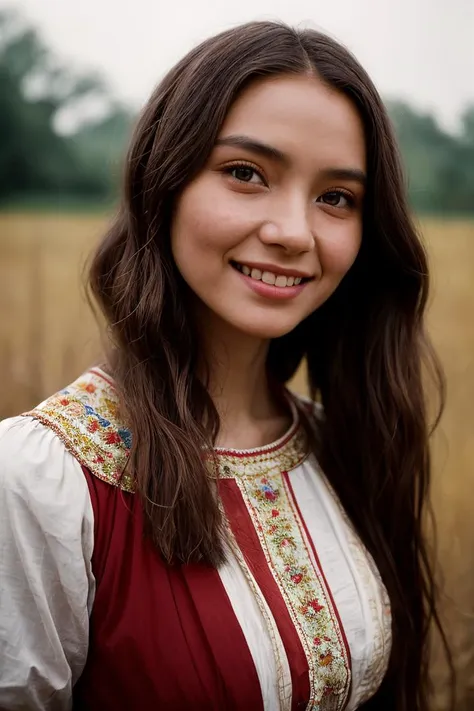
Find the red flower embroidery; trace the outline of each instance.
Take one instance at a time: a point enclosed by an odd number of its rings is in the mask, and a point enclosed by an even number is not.
[[[113,432],[110,432],[106,433],[105,440],[107,444],[118,444],[122,441],[118,433],[111,431]]]
[[[274,518],[279,516],[280,514],[281,513],[277,510],[276,509],[272,509],[272,517]]]
[[[316,598],[308,603],[309,607],[310,607],[316,612],[318,612],[323,609],[323,606],[319,604],[318,600]]]
[[[267,491],[269,490],[265,491],[265,496],[268,500],[273,501],[277,498],[277,495],[272,491]]]
[[[101,455],[97,455],[93,461],[98,464],[103,464],[105,460]]]
[[[96,390],[96,385],[95,387],[92,383],[88,383],[85,387],[84,389],[89,393],[94,393]]]
[[[97,431],[99,429],[99,425],[97,421],[93,421],[91,422],[90,422],[87,428],[89,432],[93,433]]]
[[[315,645],[318,646],[321,644],[321,639],[319,637],[315,637],[314,640],[313,639]]]
[[[67,406],[70,402],[68,398],[60,398],[60,404],[64,406]]]
[[[295,583],[298,584],[300,583],[303,577],[301,573],[299,573],[291,576],[291,580]]]

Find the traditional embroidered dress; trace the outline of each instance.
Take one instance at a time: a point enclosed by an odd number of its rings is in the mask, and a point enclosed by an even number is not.
[[[2,709],[74,709],[93,711],[167,710],[316,711],[356,709],[376,692],[387,668],[391,641],[391,619],[387,595],[375,565],[358,538],[312,454],[294,408],[292,426],[286,435],[271,445],[249,451],[217,450],[219,464],[218,491],[230,532],[227,563],[217,570],[201,565],[167,566],[142,533],[142,510],[130,476],[120,477],[130,452],[131,434],[119,421],[117,393],[103,370],[93,369],[27,415],[4,421],[0,426],[0,703]]]

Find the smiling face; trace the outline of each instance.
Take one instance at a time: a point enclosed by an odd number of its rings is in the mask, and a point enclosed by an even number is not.
[[[354,262],[361,244],[366,153],[363,127],[356,109],[346,97],[313,77],[285,75],[256,81],[245,90],[230,109],[205,167],[186,187],[176,205],[171,234],[173,256],[180,273],[205,309],[205,316],[227,324],[245,333],[265,340],[286,334],[329,298]]]

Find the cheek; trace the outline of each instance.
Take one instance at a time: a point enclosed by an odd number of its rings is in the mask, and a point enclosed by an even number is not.
[[[340,283],[355,262],[361,245],[362,231],[360,227],[347,230],[339,230],[337,234],[326,235],[325,239],[319,239],[317,246],[319,262],[321,267],[322,277],[308,293],[310,303],[309,308],[310,312],[322,305],[337,289]]]
[[[176,207],[171,229],[171,242],[174,256],[184,257],[186,254],[191,255],[202,250],[206,250],[210,248],[212,244],[212,223],[208,209],[205,201],[196,199],[193,189],[188,189],[181,197]]]
[[[236,202],[235,197],[227,191],[221,189],[216,176],[205,176],[193,183],[184,191],[177,204],[172,225],[171,236],[173,252],[176,256],[185,252],[189,254],[206,253],[209,257],[212,253],[221,255],[236,245],[251,228],[252,224],[252,216],[250,212],[241,210]]]
[[[351,229],[321,241],[319,245],[319,256],[324,276],[337,280],[341,280],[354,263],[360,249],[362,237],[362,229],[361,225],[354,225]]]

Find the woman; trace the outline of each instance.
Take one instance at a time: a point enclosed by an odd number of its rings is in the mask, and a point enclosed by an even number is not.
[[[375,88],[356,60],[334,41],[312,30],[297,31],[276,23],[252,23],[220,34],[191,51],[160,83],[138,122],[128,159],[125,190],[118,217],[94,257],[90,274],[91,289],[106,317],[112,341],[106,365],[94,369],[26,415],[3,422],[0,441],[2,573],[0,707],[8,709],[115,709],[314,709],[428,710],[427,660],[428,626],[436,615],[434,582],[421,529],[429,480],[428,427],[421,376],[422,359],[428,352],[423,320],[428,288],[426,256],[411,224],[390,124]],[[284,387],[306,358],[312,402],[298,399]]]

